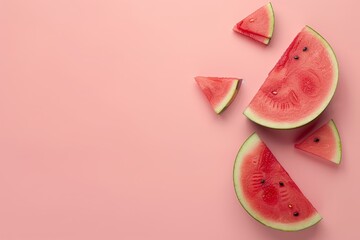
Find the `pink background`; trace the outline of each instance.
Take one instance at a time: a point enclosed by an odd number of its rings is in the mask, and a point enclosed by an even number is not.
[[[358,151],[360,87],[358,10],[360,3],[354,0],[312,0],[272,1],[277,19],[272,43],[266,47],[232,32],[232,25],[268,1],[217,0],[30,0],[0,0],[0,190],[0,240],[151,239],[205,239],[209,240],[228,239],[326,240],[359,239],[360,191],[359,183],[360,157]],[[292,131],[275,131],[256,126],[246,119],[242,112],[289,43],[305,24],[312,26],[330,42],[336,53],[340,64],[340,82],[334,98],[327,110],[314,125],[319,125],[333,117],[343,139],[343,162],[338,166],[312,157],[294,149],[293,144],[309,126]],[[295,233],[285,233],[266,228],[254,220],[242,209],[235,196],[232,181],[232,165],[239,147],[253,131],[257,131],[325,219],[314,228]],[[216,116],[193,80],[195,75],[222,76],[236,76],[244,79],[237,98],[221,117]]]

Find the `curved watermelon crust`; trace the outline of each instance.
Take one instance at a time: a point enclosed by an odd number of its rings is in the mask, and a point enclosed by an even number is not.
[[[334,52],[328,42],[318,33],[309,26],[305,26],[297,35],[270,73],[244,112],[244,115],[257,124],[267,127],[277,129],[290,129],[302,126],[313,120],[321,114],[327,106],[334,95],[338,82],[338,63]]]
[[[208,77],[198,76],[194,78],[208,100],[212,107],[214,111],[218,114],[222,113],[233,101],[235,98],[241,85],[242,79],[235,78],[213,77]]]
[[[330,161],[337,164],[340,164],[342,156],[341,139],[337,128],[333,119],[332,119],[317,129],[304,139],[300,142],[293,146],[298,149],[317,156]]]
[[[269,3],[261,7],[254,12],[249,15],[239,22],[233,27],[233,31],[244,35],[264,44],[268,45],[272,37],[274,29],[275,23],[275,17],[272,5],[269,1]]]
[[[242,145],[238,153],[234,164],[233,175],[234,186],[238,200],[244,208],[254,219],[267,226],[276,229],[286,231],[298,231],[309,227],[319,222],[322,218],[307,198],[306,198],[286,171],[280,164],[265,144],[255,132]]]

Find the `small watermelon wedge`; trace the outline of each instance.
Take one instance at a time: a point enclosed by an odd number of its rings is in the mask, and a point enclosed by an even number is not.
[[[285,231],[296,231],[304,229],[314,225],[319,222],[322,218],[310,202],[304,195],[286,171],[277,160],[269,149],[255,132],[244,142],[239,151],[236,158],[233,171],[233,178],[235,190],[238,200],[247,212],[254,218],[261,223],[272,228]]]
[[[295,148],[299,149],[306,152],[320,157],[326,160],[328,160],[337,164],[340,164],[342,155],[341,146],[341,139],[337,128],[334,121],[332,119],[323,125],[312,133],[299,143],[295,144]]]
[[[310,122],[320,115],[327,106],[334,95],[338,82],[338,63],[334,52],[328,42],[318,33],[309,26],[305,26],[297,35],[270,73],[244,112],[244,115],[257,124],[267,127],[277,129],[290,129],[302,126]]]
[[[222,113],[232,102],[236,96],[242,81],[242,79],[234,78],[214,77],[210,77],[196,76],[195,79],[200,88],[210,103],[214,111],[218,114]]]
[[[274,29],[275,24],[275,20],[273,8],[271,2],[261,7],[239,22],[233,27],[233,31],[244,35],[262,43],[268,45],[272,37]]]

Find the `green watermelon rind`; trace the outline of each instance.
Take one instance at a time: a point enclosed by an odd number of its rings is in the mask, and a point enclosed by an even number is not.
[[[335,136],[338,149],[336,157],[333,160],[332,158],[332,162],[337,163],[335,164],[340,164],[342,159],[342,147],[341,138],[337,127],[333,119],[331,119],[329,123],[333,131],[334,136]]]
[[[267,6],[267,9],[268,7],[270,17],[269,18],[269,42],[267,44],[269,43],[272,37],[275,26],[275,15],[272,4],[270,1]]]
[[[260,125],[266,127],[273,129],[277,129],[282,130],[299,128],[311,122],[321,115],[323,111],[327,108],[335,93],[338,84],[339,76],[339,65],[335,53],[330,45],[324,37],[323,37],[316,31],[312,28],[306,24],[305,29],[313,34],[318,40],[322,42],[322,44],[327,51],[332,63],[334,74],[333,82],[332,87],[329,92],[326,98],[324,98],[323,103],[319,108],[307,117],[300,120],[296,122],[287,123],[283,122],[278,122],[269,120],[265,120],[265,119],[259,116],[248,107],[243,113],[247,118]]]
[[[232,103],[236,96],[238,92],[241,80],[242,79],[235,79],[231,87],[226,95],[221,102],[217,104],[218,105],[214,107],[214,111],[218,114],[220,114]]]
[[[238,179],[240,179],[240,172],[239,170],[243,159],[246,154],[256,148],[262,141],[256,133],[254,133],[248,137],[241,147],[236,157],[233,169],[233,181],[236,194],[239,201],[242,206],[246,211],[252,217],[259,222],[264,225],[278,230],[290,232],[303,230],[312,226],[318,223],[322,218],[319,213],[314,214],[313,216],[309,218],[299,222],[287,224],[282,223],[278,223],[271,221],[267,220],[251,208],[247,201],[243,196],[242,190],[240,185]]]

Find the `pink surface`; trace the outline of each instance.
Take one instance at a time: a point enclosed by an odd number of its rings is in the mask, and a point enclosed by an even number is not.
[[[356,10],[360,5],[359,1],[321,0],[272,1],[276,17],[274,36],[268,47],[232,32],[233,25],[267,1],[161,0],[35,0],[29,1],[0,1],[0,77],[1,81],[0,94],[0,240],[151,239],[229,239],[326,240],[359,239],[358,220],[360,212],[360,190],[359,185],[360,155],[357,151],[360,116],[357,105],[360,101],[358,23]],[[334,117],[343,141],[343,160],[340,166],[308,156],[294,148],[293,144],[309,126],[292,131],[273,131],[256,126],[248,121],[242,112],[282,53],[305,24],[312,26],[330,42],[336,53],[340,64],[340,82],[335,97],[326,111],[315,125],[319,125]],[[233,161],[241,144],[253,131],[257,131],[324,218],[316,227],[301,232],[285,233],[266,228],[251,218],[237,202],[232,182]],[[244,79],[237,98],[221,117],[216,116],[193,79],[196,75],[240,77]]]

